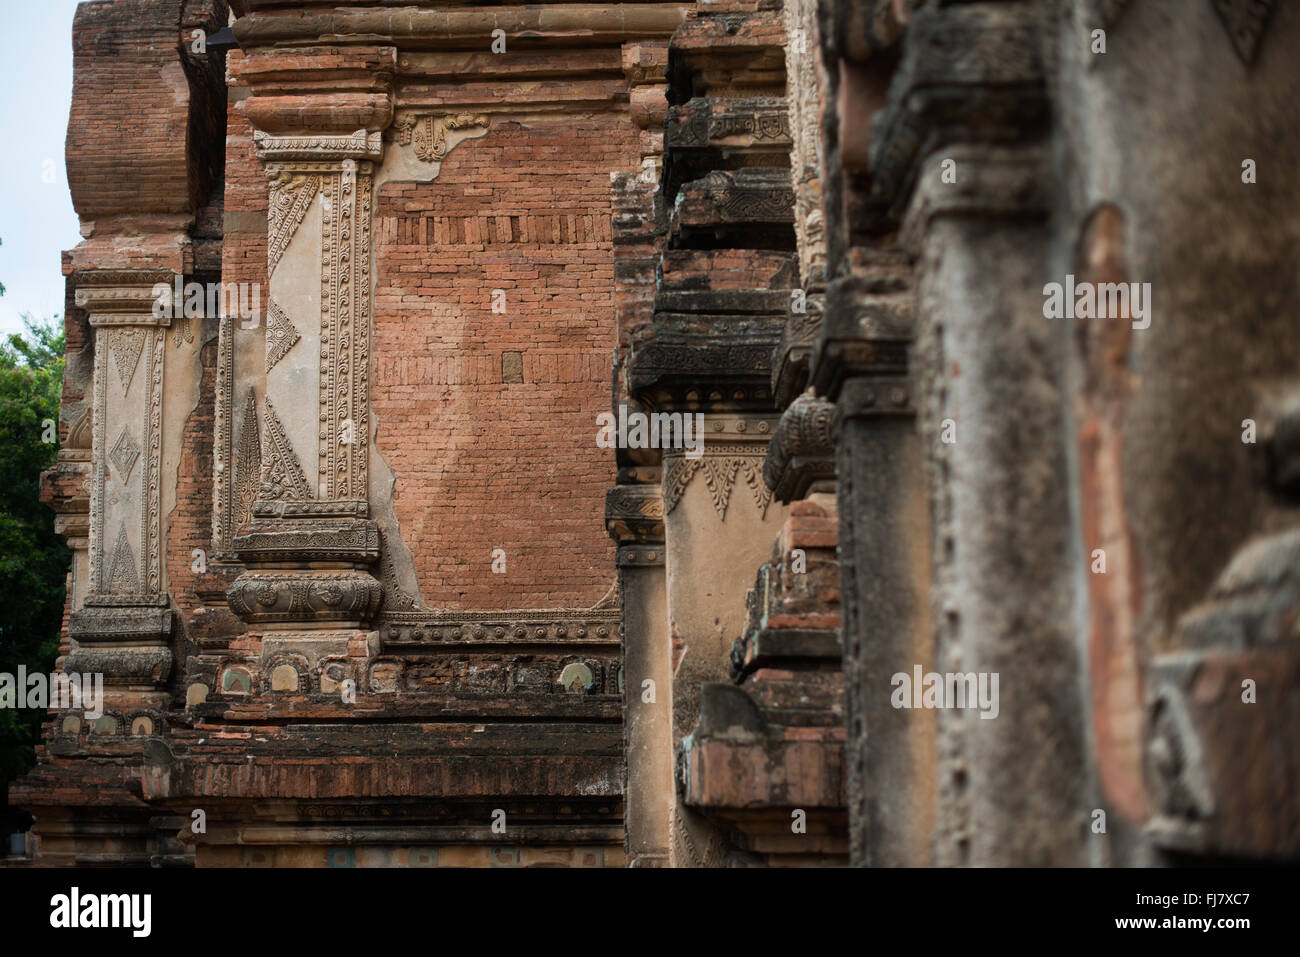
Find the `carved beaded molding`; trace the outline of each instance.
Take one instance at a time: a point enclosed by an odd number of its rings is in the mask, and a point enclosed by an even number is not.
[[[378,159],[383,153],[382,133],[361,129],[349,134],[325,134],[285,135],[254,131],[253,138],[258,157],[264,162],[283,160],[315,160]]]
[[[232,458],[232,427],[234,380],[234,317],[221,317],[219,321],[216,394],[214,403],[213,558],[223,560],[229,558],[234,528],[238,520],[235,509],[235,483],[248,481],[238,470],[239,466]],[[246,408],[251,403],[253,427],[256,432],[256,398],[251,387],[246,394]],[[260,441],[257,470],[260,474]],[[248,427],[247,411],[244,420],[244,428]]]
[[[545,646],[594,645],[619,646],[621,612],[617,604],[606,608],[539,610],[508,610],[495,612],[443,611],[387,611],[382,614],[379,627],[384,648],[412,648],[449,645],[540,645]]]

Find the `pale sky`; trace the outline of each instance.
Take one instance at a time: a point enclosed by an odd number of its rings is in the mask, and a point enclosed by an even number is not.
[[[61,251],[75,247],[80,238],[66,179],[64,148],[70,103],[72,72],[71,27],[76,0],[0,0],[4,26],[0,30],[0,177],[0,281],[7,291],[0,298],[0,335],[22,329],[22,312],[31,312],[36,318],[62,315],[65,285],[60,270]]]

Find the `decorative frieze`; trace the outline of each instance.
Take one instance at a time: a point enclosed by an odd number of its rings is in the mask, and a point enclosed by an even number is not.
[[[510,610],[495,612],[384,611],[378,624],[384,648],[388,649],[451,645],[618,645],[620,640],[620,609],[615,606],[607,609]]]
[[[171,636],[174,625],[174,615],[170,608],[154,606],[114,606],[92,605],[84,608],[69,620],[69,636],[80,643],[131,643],[166,642]]]
[[[680,106],[670,107],[665,132],[665,144],[672,149],[728,145],[726,141],[739,137],[748,145],[767,142],[789,146],[790,132],[784,99],[772,97],[713,99],[695,98]]]
[[[670,231],[678,244],[693,244],[698,231],[742,224],[753,229],[746,244],[758,248],[791,248],[793,244],[790,228],[793,222],[794,195],[788,171],[759,168],[731,172],[715,170],[682,186],[672,212]]]
[[[762,473],[764,457],[761,446],[757,447],[751,442],[707,442],[702,457],[692,459],[675,453],[664,455],[663,504],[665,514],[671,513],[677,506],[692,480],[698,476],[703,476],[719,519],[725,521],[733,490],[739,478],[748,488],[752,499],[761,517],[765,516],[773,494],[763,480]]]
[[[65,659],[64,670],[70,674],[103,674],[105,684],[110,687],[125,688],[144,686],[161,687],[169,678],[174,662],[174,656],[169,648],[160,646],[119,648],[77,648]]]
[[[382,134],[377,131],[369,131],[362,129],[349,134],[323,134],[293,135],[273,134],[261,131],[254,131],[254,143],[258,158],[265,162],[288,160],[317,160],[378,159],[383,153]]]

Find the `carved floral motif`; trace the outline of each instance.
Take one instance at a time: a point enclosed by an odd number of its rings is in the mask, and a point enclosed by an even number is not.
[[[417,157],[425,162],[440,162],[448,154],[447,132],[453,130],[483,127],[488,125],[487,115],[466,113],[439,115],[408,115],[400,117],[393,125],[393,137],[399,145],[413,145]]]
[[[268,396],[264,401],[265,409],[264,421],[266,430],[265,453],[262,462],[259,498],[265,500],[274,500],[286,498],[309,499],[314,497],[298,458]]]

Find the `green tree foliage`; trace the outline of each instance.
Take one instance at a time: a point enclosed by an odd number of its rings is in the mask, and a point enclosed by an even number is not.
[[[26,333],[11,334],[0,345],[0,672],[16,674],[19,664],[31,671],[50,673],[57,653],[70,551],[54,532],[52,511],[38,500],[40,473],[56,464],[57,430],[49,425],[58,421],[64,364],[64,336],[61,323],[35,322],[25,315]],[[47,718],[42,710],[0,708],[0,795],[9,782],[32,766],[41,723]]]

